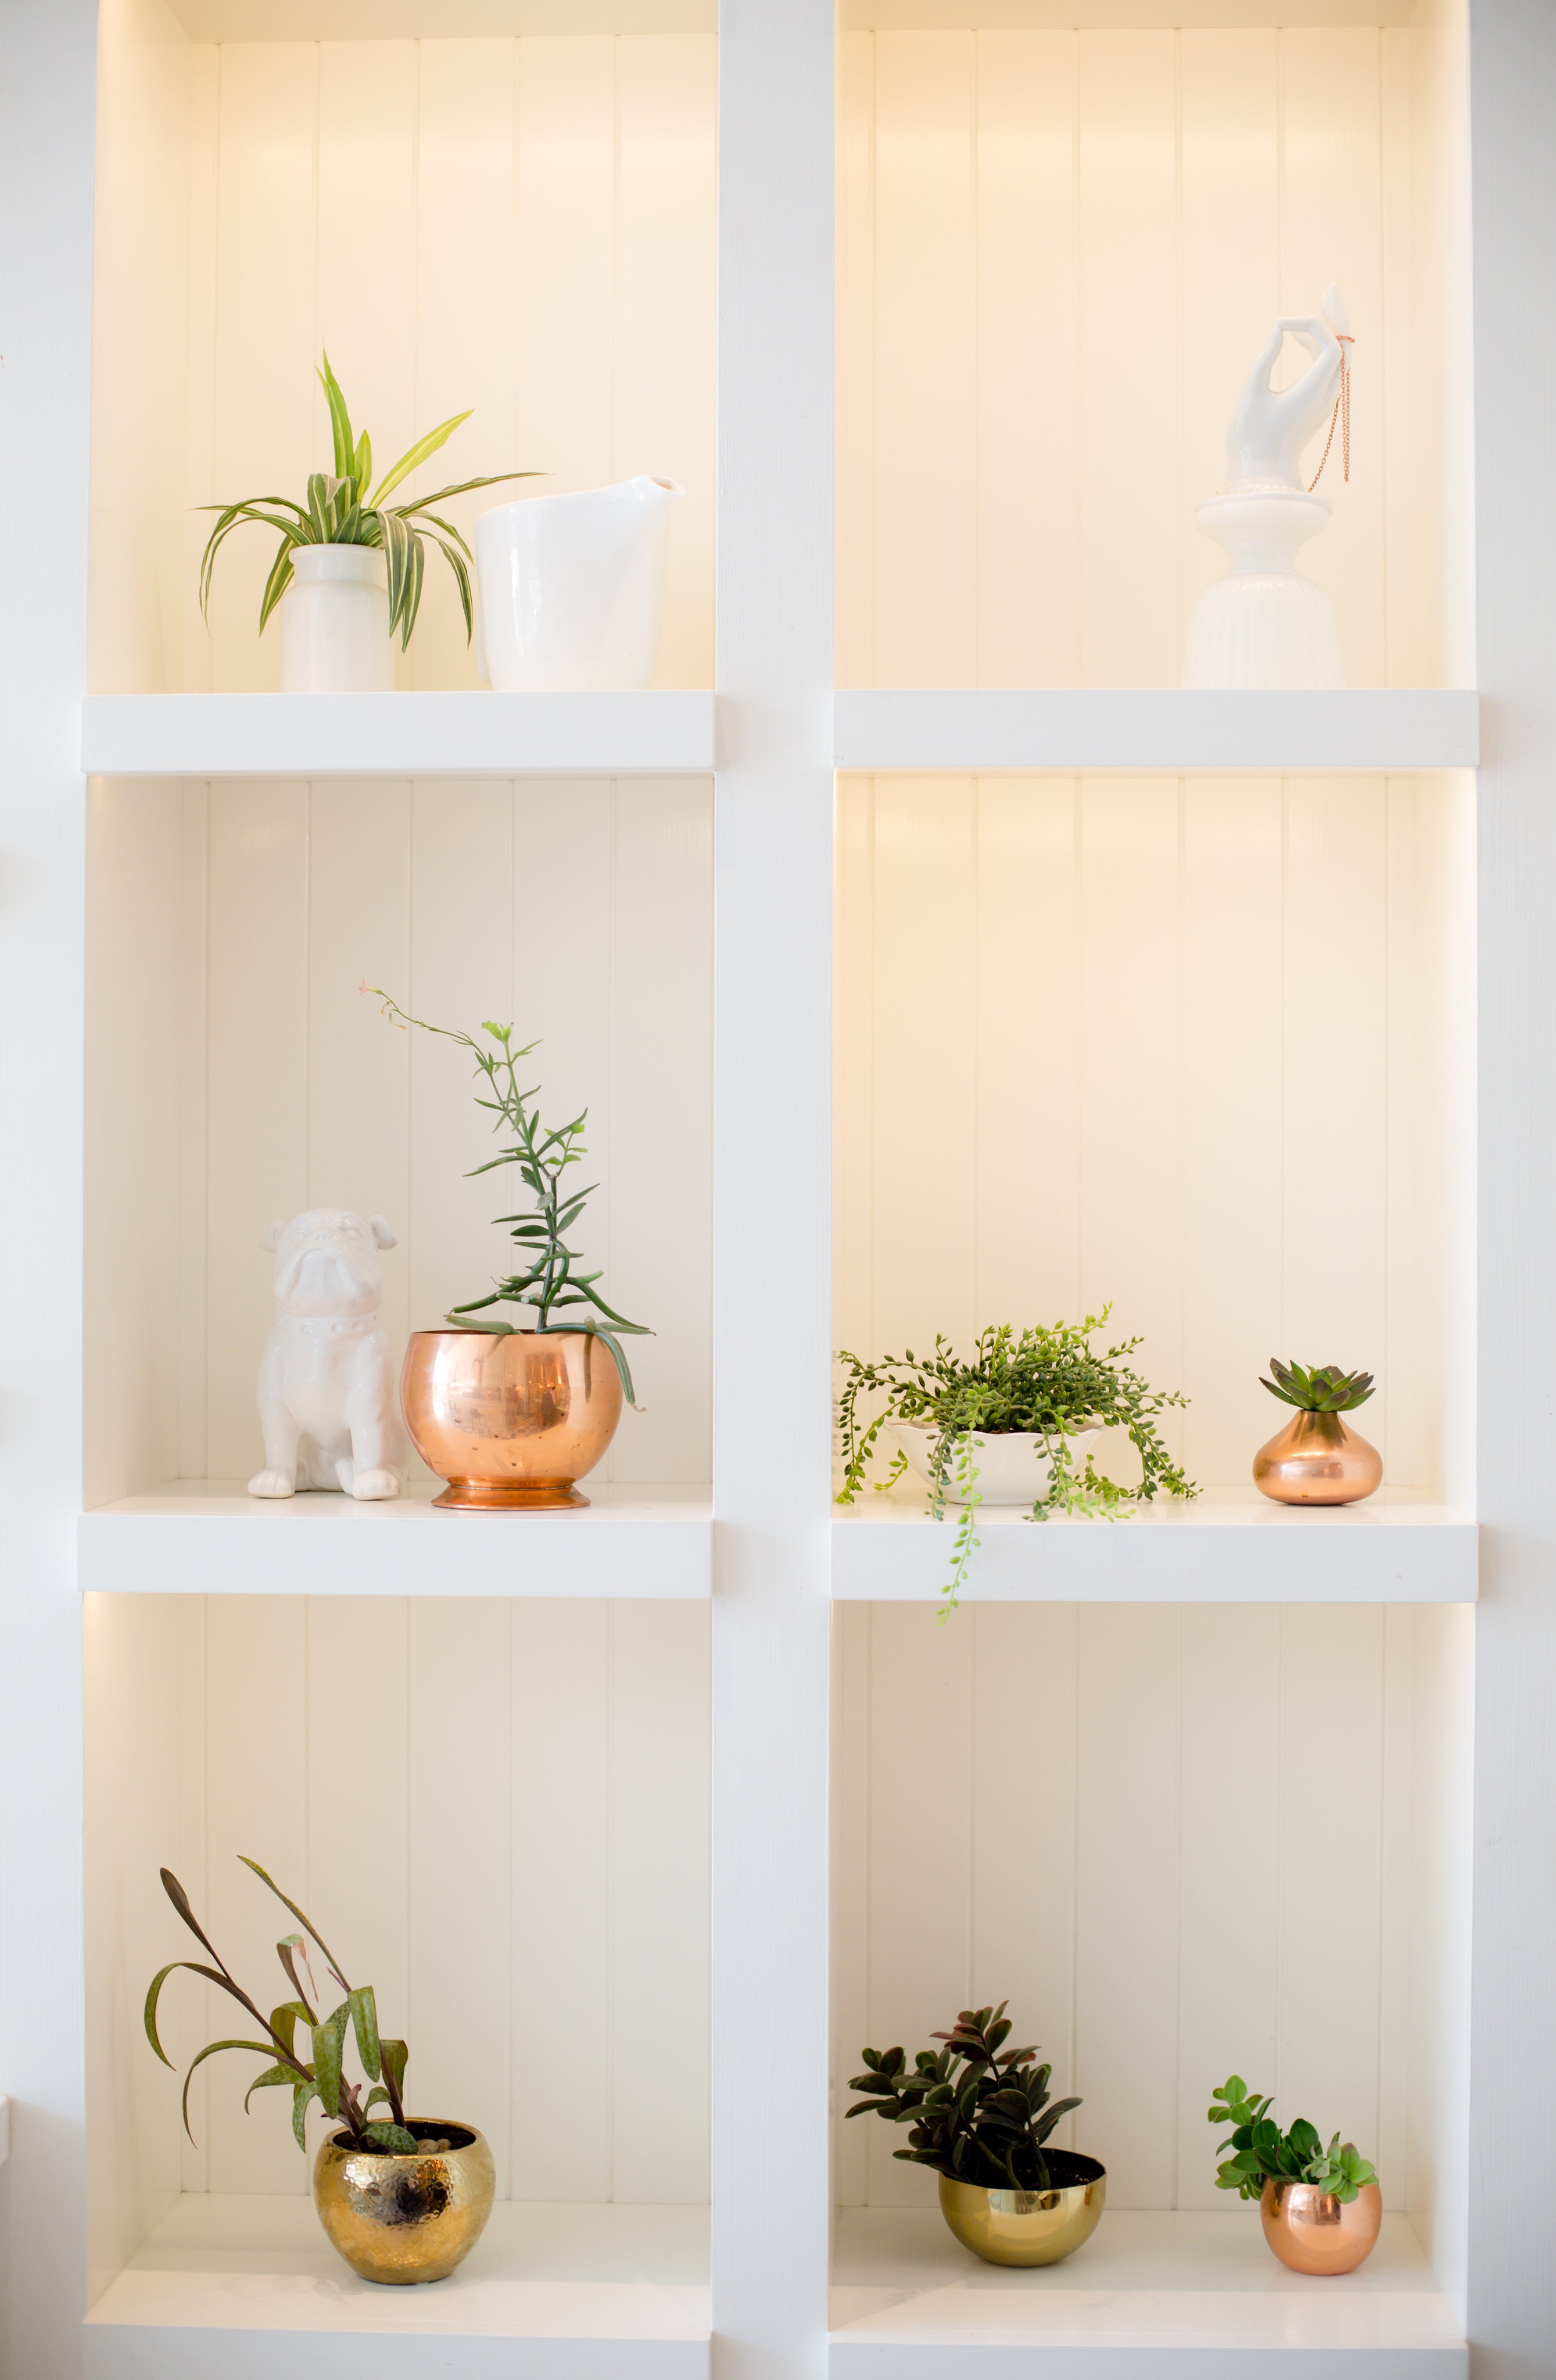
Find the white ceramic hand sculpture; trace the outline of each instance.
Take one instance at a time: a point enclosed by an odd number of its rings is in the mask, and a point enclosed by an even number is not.
[[[347,1211],[321,1208],[270,1225],[261,1244],[274,1252],[274,1318],[262,1350],[257,1389],[266,1464],[248,1484],[250,1496],[289,1498],[298,1488],[338,1489],[364,1500],[394,1498],[402,1489],[407,1459],[389,1342],[378,1320],[383,1284],[378,1250],[395,1245],[395,1234],[381,1215],[365,1220]]]
[[[1301,468],[1302,452],[1331,411],[1339,386],[1343,354],[1337,333],[1349,331],[1338,287],[1331,284],[1325,294],[1322,317],[1279,318],[1253,365],[1228,432],[1228,493],[1280,487],[1306,492]],[[1289,388],[1276,393],[1270,385],[1270,378],[1289,333],[1313,358],[1308,370]]]

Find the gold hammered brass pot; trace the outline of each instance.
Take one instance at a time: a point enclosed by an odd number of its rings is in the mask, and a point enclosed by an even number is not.
[[[1382,2212],[1380,2189],[1376,2182],[1363,2186],[1353,2202],[1343,2203],[1313,2183],[1266,2178],[1260,2199],[1260,2216],[1265,2237],[1274,2254],[1289,2268],[1309,2276],[1348,2273],[1364,2262],[1378,2240]]]
[[[1253,1467],[1254,1483],[1265,1496],[1287,1504],[1319,1506],[1340,1505],[1367,1497],[1377,1489],[1382,1479],[1382,1461],[1378,1451],[1334,1412],[1300,1411],[1258,1451]]]
[[[322,2227],[334,2248],[359,2277],[374,2283],[405,2285],[440,2280],[457,2267],[480,2238],[492,2206],[495,2175],[491,2150],[480,2131],[456,2122],[411,2120],[407,2127],[419,2140],[449,2142],[449,2148],[412,2156],[355,2150],[347,2134],[338,2134],[321,2144],[313,2171],[313,2198]]]
[[[409,1434],[420,1456],[448,1485],[434,1503],[448,1510],[484,1511],[579,1507],[589,1503],[574,1483],[600,1461],[615,1432],[623,1403],[619,1372],[608,1348],[588,1332],[487,1332],[445,1329],[411,1334],[401,1379],[401,1403]]]
[[[943,2175],[939,2180],[940,2204],[947,2225],[956,2239],[986,2262],[1008,2266],[1037,2266],[1059,2262],[1084,2244],[1096,2229],[1104,2209],[1106,2188],[1105,2168],[1092,2158],[1069,2153],[1050,2152],[1049,2162],[1055,2187],[1046,2192],[991,2190],[965,2183]]]

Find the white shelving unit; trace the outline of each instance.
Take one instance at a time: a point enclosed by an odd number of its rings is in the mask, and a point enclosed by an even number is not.
[[[1301,0],[1294,10],[1071,0],[15,0],[0,19],[6,516],[18,555],[0,648],[0,817],[12,902],[0,962],[0,1104],[22,1157],[3,1248],[0,1913],[0,2380],[413,2379],[706,2380],[1430,2380],[1556,2374],[1542,2230],[1542,2109],[1556,2093],[1552,1525],[1543,1416],[1556,1291],[1549,1217],[1555,737],[1547,698],[1556,347],[1555,23],[1543,0]],[[270,1219],[322,1197],[390,1215],[385,1324],[402,1336],[492,1273],[493,1205],[468,1086],[444,1047],[392,1031],[361,983],[451,1026],[513,1015],[551,1098],[590,1110],[592,1249],[631,1314],[639,1395],[582,1511],[516,1519],[437,1513],[424,1475],[393,1506],[247,1498]],[[481,688],[450,586],[433,578],[393,695],[283,698],[255,618],[268,541],[225,552],[207,626],[193,597],[206,504],[300,479],[328,455],[310,371],[324,343],[381,454],[470,405],[451,468],[535,467],[564,490],[651,469],[679,481],[657,683],[641,694],[504,697]],[[436,2290],[373,2291],[324,2246],[292,2139],[213,2067],[196,2077],[191,2140],[139,2029],[145,1979],[182,1946],[154,1880],[171,1864],[238,1964],[274,1955],[236,1852],[258,1855],[369,1961],[431,2101],[468,2112],[493,2142],[499,2204],[478,2252]],[[1101,1525],[984,1512],[962,1610],[938,1625],[954,1535],[901,1491],[836,1509],[831,1363],[1106,1304],[1150,1380],[1198,1498]],[[1250,354],[1338,277],[1357,326],[1353,477],[1307,562],[1336,604],[1351,689],[1244,696],[1177,689],[1184,626],[1218,559],[1192,526]],[[883,2127],[841,2121],[861,2043],[923,2040],[962,2003],[1005,1996],[1083,2107],[1066,2129],[1109,2169],[1104,2225],[1073,2263],[1023,2275],[967,2260]],[[1231,2066],[1377,2155],[1388,2208],[1377,2255],[1343,2282],[1288,2276],[1215,2188],[1205,2092]],[[1246,1485],[1270,1349],[1374,1367],[1384,1489],[1344,1512],[1284,1512]],[[187,1977],[164,2034],[191,2055],[208,2016]]]
[[[854,771],[1100,771],[1285,772],[1322,770],[1389,771],[1473,768],[1479,759],[1478,698],[1472,690],[1370,688],[1302,694],[1212,692],[1126,688],[840,689],[833,707],[837,767]]]
[[[88,698],[82,711],[81,766],[90,776],[202,779],[292,775],[307,777],[683,775],[708,771],[714,764],[714,697],[708,691],[514,695],[464,692],[286,697],[276,694],[154,694]]]

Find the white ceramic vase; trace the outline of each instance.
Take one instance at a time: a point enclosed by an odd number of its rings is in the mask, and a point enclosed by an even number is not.
[[[474,531],[485,665],[492,686],[500,691],[578,691],[644,688],[651,684],[660,636],[669,509],[684,492],[671,480],[643,476],[596,491],[517,500],[480,514]]]
[[[1041,1436],[1034,1433],[974,1434],[971,1446],[978,1475],[971,1487],[979,1500],[989,1506],[1030,1506],[1048,1494],[1052,1480],[1052,1461]],[[928,1481],[930,1471],[930,1457],[939,1432],[920,1425],[894,1424],[894,1433],[912,1467]],[[1099,1425],[1086,1427],[1068,1434],[1072,1465],[1078,1471],[1084,1464],[1088,1446],[1102,1431]],[[966,1500],[954,1481],[960,1460],[954,1450],[946,1502],[958,1505]]]
[[[1295,568],[1298,548],[1327,526],[1333,507],[1316,494],[1274,489],[1223,493],[1197,505],[1196,517],[1199,529],[1224,546],[1230,573],[1203,590],[1191,615],[1183,674],[1185,687],[1257,689],[1339,687],[1345,684],[1337,629],[1328,595]]]
[[[282,690],[288,692],[392,692],[395,675],[383,556],[380,549],[348,544],[312,544],[293,549],[294,579],[279,607]]]

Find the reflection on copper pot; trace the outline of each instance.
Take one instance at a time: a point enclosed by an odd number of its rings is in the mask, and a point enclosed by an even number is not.
[[[1283,1503],[1302,1505],[1339,1505],[1360,1500],[1373,1493],[1382,1482],[1382,1460],[1376,1449],[1348,1427],[1338,1413],[1300,1411],[1258,1451],[1253,1466],[1253,1480],[1263,1494]]]
[[[584,1506],[589,1500],[573,1484],[601,1460],[614,1435],[623,1408],[620,1377],[608,1347],[585,1332],[491,1334],[474,1330],[446,1329],[411,1334],[401,1378],[401,1402],[408,1433],[424,1462],[449,1484],[435,1504],[447,1509],[482,1511]]]
[[[1378,2183],[1366,2184],[1352,2202],[1343,2203],[1314,2183],[1266,2178],[1260,2200],[1261,2223],[1267,2241],[1277,2257],[1292,2270],[1309,2275],[1334,2275],[1355,2270],[1371,2252],[1379,2237],[1382,2209]]]

